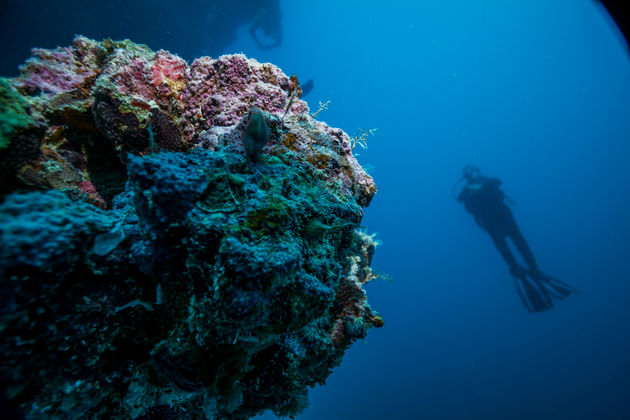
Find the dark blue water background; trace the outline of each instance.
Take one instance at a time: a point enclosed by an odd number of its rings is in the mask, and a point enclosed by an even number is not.
[[[315,78],[315,88],[307,98],[314,112],[320,100],[332,103],[317,117],[354,135],[362,129],[379,128],[358,157],[374,176],[380,189],[362,223],[383,242],[372,263],[377,271],[391,275],[392,282],[378,281],[367,286],[371,307],[383,314],[387,325],[350,349],[325,386],[310,391],[310,408],[298,419],[630,419],[630,257],[630,175],[630,55],[620,35],[599,4],[593,0],[461,1],[452,0],[366,1],[350,0],[282,1],[283,45],[278,49],[260,50],[243,24],[223,52],[244,52],[247,56],[279,65],[288,74],[297,73],[302,81]],[[143,19],[137,2],[105,2],[51,1],[15,2],[2,19],[3,75],[13,75],[31,46],[70,45],[74,32],[93,37],[129,38],[185,55],[215,54],[207,30],[182,2],[162,2],[167,13],[159,19]],[[561,302],[550,312],[530,315],[521,305],[506,266],[487,237],[451,196],[451,188],[467,163],[477,163],[485,174],[502,178],[505,192],[517,202],[513,211],[543,270],[581,289],[583,294]],[[202,0],[189,2],[199,9],[204,7]]]

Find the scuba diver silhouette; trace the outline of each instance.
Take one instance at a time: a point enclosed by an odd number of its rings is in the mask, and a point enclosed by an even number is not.
[[[280,46],[282,42],[282,27],[281,23],[282,13],[277,0],[264,0],[259,2],[257,13],[253,20],[253,24],[249,27],[249,31],[252,38],[260,49],[271,49]],[[263,34],[272,42],[266,43],[258,36],[258,29],[262,29]]]
[[[240,26],[250,24],[248,31],[253,40],[259,48],[267,50],[282,46],[282,11],[278,0],[213,0],[208,3],[208,20],[205,29],[207,35],[205,40],[211,44],[210,51],[214,54],[222,53],[227,47],[237,39],[237,31]]]
[[[495,246],[509,266],[510,272],[514,279],[518,293],[525,307],[531,312],[540,312],[549,309],[553,306],[552,298],[562,299],[579,291],[571,286],[541,272],[530,248],[517,225],[511,210],[503,201],[514,202],[499,188],[502,180],[482,176],[479,168],[474,165],[467,165],[463,171],[463,177],[456,185],[465,179],[467,183],[456,199],[463,203],[468,213],[472,214],[476,223],[490,235]],[[518,264],[506,241],[508,236],[527,265],[528,269]]]

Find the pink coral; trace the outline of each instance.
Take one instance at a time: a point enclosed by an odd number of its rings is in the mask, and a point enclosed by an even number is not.
[[[86,66],[84,62],[79,61],[75,55],[72,47],[65,47],[54,50],[32,49],[33,57],[28,60],[25,65],[21,66],[21,71],[26,77],[18,78],[14,84],[17,88],[32,92],[39,90],[45,93],[54,94],[70,91],[77,88],[87,79],[96,75],[97,68]]]
[[[231,142],[239,149],[244,120],[253,107],[259,108],[272,128],[272,138],[263,151],[282,158],[287,150],[295,152],[322,176],[328,178],[331,189],[340,194],[357,196],[359,205],[367,206],[376,192],[376,186],[354,157],[349,136],[340,129],[331,127],[310,117],[308,103],[296,97],[290,102],[291,80],[277,66],[250,59],[241,54],[197,58],[190,66],[182,59],[166,51],[154,52],[145,46],[126,41],[95,41],[77,36],[72,47],[35,51],[36,56],[22,66],[22,75],[10,82],[15,86],[33,92],[39,90],[48,94],[33,100],[35,108],[63,119],[70,115],[77,121],[92,121],[100,133],[111,141],[120,153],[145,153],[150,151],[151,132],[159,148],[180,151],[194,146],[211,147],[220,143]],[[52,101],[49,94],[56,94]]]
[[[97,190],[95,186],[88,180],[84,180],[79,183],[79,188],[84,192],[88,194],[93,194],[97,193]]]
[[[288,98],[289,78],[276,67],[268,63],[262,64],[255,60],[246,58],[243,54],[221,56],[215,60],[205,56],[196,60],[191,65],[188,83],[182,95],[186,111],[185,115],[191,123],[201,129],[207,129],[215,125],[229,126],[237,123],[251,108],[255,106],[266,112],[279,115],[284,112]],[[308,112],[308,106],[304,101],[298,100],[293,107],[294,112]]]
[[[188,66],[184,60],[165,51],[161,50],[156,53],[152,70],[152,81],[154,88],[158,91],[158,96],[167,97],[179,96],[185,85],[188,71]]]
[[[156,53],[154,61],[154,65],[152,69],[152,79],[153,83],[156,88],[163,82],[169,79],[175,81],[185,79],[187,74],[188,66],[184,60],[165,51],[161,50]]]

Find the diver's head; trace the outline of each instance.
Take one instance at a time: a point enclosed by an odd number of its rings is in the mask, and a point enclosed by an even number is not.
[[[470,164],[465,167],[464,168],[462,173],[464,178],[469,182],[477,180],[481,175],[480,169],[475,165],[471,164]]]

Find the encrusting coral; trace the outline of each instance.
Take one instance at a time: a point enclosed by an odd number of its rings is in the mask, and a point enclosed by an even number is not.
[[[28,418],[247,419],[271,409],[278,416],[295,416],[307,406],[307,388],[323,383],[351,343],[384,320],[368,306],[363,285],[375,277],[369,268],[376,241],[357,227],[377,188],[352,155],[352,141],[347,134],[312,118],[289,78],[276,67],[237,55],[196,59],[190,66],[177,56],[126,41],[95,41],[78,36],[71,47],[36,51],[14,79],[0,79],[0,168],[6,181],[0,206],[0,347],[3,357],[0,373],[7,399]]]

